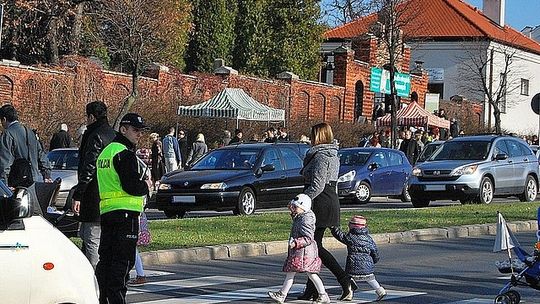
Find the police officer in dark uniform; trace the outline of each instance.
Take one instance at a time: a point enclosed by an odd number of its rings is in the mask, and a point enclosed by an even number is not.
[[[139,216],[143,208],[144,199],[148,192],[150,182],[144,179],[145,173],[141,171],[135,152],[137,143],[146,127],[141,116],[134,113],[128,113],[122,119],[120,125],[120,131],[109,145],[104,148],[97,160],[97,178],[100,196],[101,232],[99,251],[99,261],[96,268],[96,276],[99,284],[100,294],[100,303],[105,304],[125,303],[125,298],[127,290],[126,283],[129,277],[129,271],[133,268],[135,261],[135,253],[139,230]]]

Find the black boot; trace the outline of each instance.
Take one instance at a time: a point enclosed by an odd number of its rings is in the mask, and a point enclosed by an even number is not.
[[[297,297],[298,300],[311,300],[315,301],[318,297],[318,292],[315,286],[312,281],[308,279],[305,289],[304,288],[304,293]]]
[[[339,299],[341,301],[351,301],[353,298],[353,291],[357,289],[358,287],[355,281],[349,276],[345,276],[347,277],[342,278],[339,282],[342,288],[342,294]]]

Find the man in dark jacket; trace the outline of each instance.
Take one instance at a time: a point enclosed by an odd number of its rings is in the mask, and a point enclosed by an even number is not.
[[[456,118],[452,118],[451,120],[450,129],[450,135],[454,138],[455,138],[459,136],[460,129],[458,121],[457,122]]]
[[[0,137],[0,179],[7,184],[7,178],[9,174],[10,168],[15,159],[24,158],[28,160],[31,164],[33,181],[41,181],[41,176],[45,182],[52,182],[50,179],[50,170],[46,155],[42,149],[34,132],[23,125],[18,120],[18,113],[12,105],[8,104],[0,107],[0,121],[4,129],[4,131]]]
[[[230,144],[238,144],[243,142],[243,133],[241,129],[236,129],[235,131],[235,135],[231,140],[229,143]]]
[[[412,133],[409,129],[405,133],[405,138],[401,143],[400,148],[399,150],[403,152],[407,157],[411,165],[413,165],[418,157],[421,151],[419,146],[416,140],[412,138]]]
[[[70,136],[68,132],[68,128],[66,124],[62,123],[60,127],[60,130],[54,134],[51,140],[49,148],[50,151],[60,148],[67,148],[71,146],[72,145],[72,141]]]
[[[178,134],[178,144],[180,152],[181,158],[181,168],[185,168],[186,166],[186,162],[188,155],[188,144],[187,139],[185,133],[185,131],[179,129]]]
[[[92,265],[95,269],[99,259],[98,250],[101,230],[100,223],[99,203],[100,201],[96,176],[96,161],[99,154],[115,137],[116,133],[109,124],[107,118],[107,107],[102,101],[95,101],[86,105],[87,125],[87,129],[83,134],[79,150],[78,181],[73,196],[73,211],[79,215],[79,221],[81,222],[79,235],[83,241],[82,249]]]

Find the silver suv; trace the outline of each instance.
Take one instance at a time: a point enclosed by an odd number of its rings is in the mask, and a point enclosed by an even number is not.
[[[516,137],[496,135],[475,136],[459,137],[446,142],[425,162],[420,164],[413,168],[409,189],[412,203],[415,207],[425,207],[429,205],[430,201],[443,199],[458,200],[462,203],[473,201],[479,203],[490,204],[494,196],[518,196],[521,201],[532,201],[536,198],[538,186],[539,172],[538,160],[526,142]]]

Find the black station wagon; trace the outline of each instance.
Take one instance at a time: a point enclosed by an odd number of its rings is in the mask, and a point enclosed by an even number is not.
[[[158,209],[164,211],[168,218],[183,217],[187,211],[207,210],[222,211],[231,211],[235,214],[250,215],[257,209],[285,206],[294,196],[302,191],[304,186],[304,181],[300,173],[303,163],[303,159],[309,147],[306,143],[248,143],[223,147],[209,152],[198,161],[188,171],[176,171],[168,173],[162,178],[156,196],[156,205]]]

